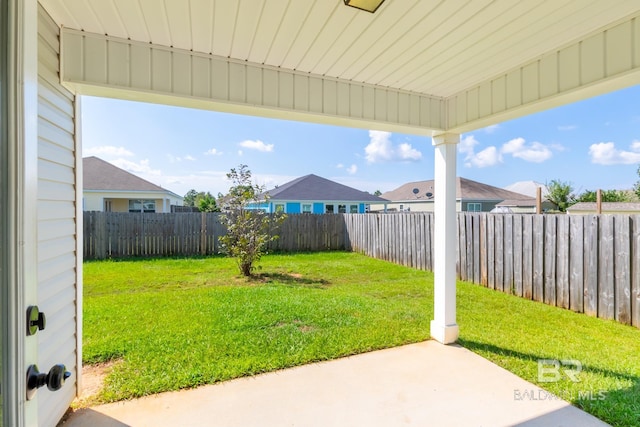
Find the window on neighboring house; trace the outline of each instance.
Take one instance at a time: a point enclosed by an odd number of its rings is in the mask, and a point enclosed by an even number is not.
[[[472,212],[481,212],[482,210],[482,204],[480,203],[468,203],[467,206],[467,211]]]
[[[302,204],[302,213],[311,213],[312,211],[312,205],[310,204]]]
[[[137,199],[139,200],[129,200],[129,212],[134,212],[155,213],[156,211],[156,204],[155,200],[148,200],[142,199],[143,200]]]
[[[401,204],[399,206],[399,211],[402,212],[404,211],[404,206],[405,205]]]
[[[353,214],[354,213],[358,213],[358,205],[350,205],[350,210],[349,212]]]
[[[333,214],[334,212],[334,205],[332,204],[326,204],[325,207],[325,213],[329,214],[329,213]]]
[[[346,213],[346,205],[338,205],[338,213]]]
[[[285,211],[285,205],[283,204],[275,204],[275,212],[278,213],[284,213]]]
[[[111,200],[104,200],[104,211],[107,212],[112,212],[113,210],[113,201]]]

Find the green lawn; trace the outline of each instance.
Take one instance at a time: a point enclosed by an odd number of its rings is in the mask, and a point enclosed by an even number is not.
[[[290,255],[268,255],[263,258],[258,278],[250,281],[238,276],[234,261],[226,258],[176,259],[88,262],[84,266],[84,363],[120,360],[114,367],[99,398],[103,402],[112,401],[221,381],[226,379],[428,339],[429,324],[433,310],[433,274],[402,267],[356,254],[334,252]],[[636,425],[640,419],[640,330],[532,302],[467,283],[458,283],[458,319],[461,330],[460,343],[531,382],[538,383],[538,359],[578,360],[584,365],[577,384],[564,375],[559,382],[537,384],[614,425]]]

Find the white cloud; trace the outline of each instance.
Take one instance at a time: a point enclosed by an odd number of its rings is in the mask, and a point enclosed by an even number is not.
[[[118,157],[130,157],[134,155],[134,153],[127,149],[121,146],[119,147],[108,145],[106,146],[90,147],[83,149],[83,156],[95,156]]]
[[[255,150],[263,152],[272,152],[274,148],[274,144],[267,144],[260,140],[246,140],[239,143],[240,146],[244,148]]]
[[[215,148],[212,148],[203,153],[206,155],[217,156],[219,156],[223,154],[223,153]]]
[[[416,149],[413,148],[410,144],[406,143],[401,143],[398,147],[397,153],[402,160],[416,161],[422,158],[422,153]]]
[[[493,124],[495,125],[491,125],[484,128],[484,131],[488,134],[492,134],[501,127],[497,124]]]
[[[472,156],[475,150],[475,146],[479,144],[473,135],[468,135],[462,139],[458,145],[458,151],[468,156]]]
[[[238,156],[243,156],[243,151],[242,150],[238,150]]]
[[[356,173],[358,169],[357,165],[353,164],[347,168],[346,171],[351,175],[357,174]]]
[[[516,158],[535,163],[541,163],[552,157],[553,151],[563,151],[565,148],[557,144],[547,145],[537,142],[527,143],[525,139],[520,137],[511,140],[507,142],[499,149],[495,146],[490,146],[477,153],[475,151],[476,147],[479,143],[472,134],[462,139],[459,144],[458,151],[465,155],[464,162],[465,167],[477,167],[482,168],[496,165],[503,162],[503,155],[508,154]]]
[[[407,143],[401,143],[395,147],[390,138],[392,134],[389,132],[369,130],[370,143],[365,148],[365,158],[370,163],[394,161],[416,161],[422,158],[422,153]]]
[[[500,154],[495,146],[490,146],[476,154],[469,159],[468,162],[471,165],[480,168],[494,166],[502,162],[502,158]]]
[[[569,131],[577,129],[579,127],[576,125],[561,125],[557,127],[559,131]]]
[[[344,168],[344,165],[341,163],[340,163],[336,165],[336,168],[340,169]]]
[[[167,157],[170,163],[176,163],[184,161],[182,160],[189,161],[194,161],[197,159],[189,155],[187,155],[183,157],[177,157],[170,154],[167,154]]]
[[[510,154],[514,157],[530,162],[537,163],[541,163],[552,157],[553,153],[548,147],[541,143],[535,141],[531,143],[527,143],[524,138],[519,137],[509,141],[502,146],[501,153]]]
[[[120,168],[135,174],[139,174],[159,176],[161,174],[160,170],[154,169],[151,168],[149,160],[147,159],[142,160],[138,163],[124,159],[117,159],[110,162]]]
[[[631,143],[630,148],[631,151],[618,150],[613,142],[602,142],[590,145],[589,152],[592,163],[605,165],[626,164],[640,163],[640,141],[636,140]]]
[[[463,138],[458,145],[458,152],[465,154],[464,163],[465,167],[475,167],[482,168],[498,165],[502,160],[500,153],[495,146],[488,147],[477,153],[475,153],[475,148],[479,143],[472,134]]]

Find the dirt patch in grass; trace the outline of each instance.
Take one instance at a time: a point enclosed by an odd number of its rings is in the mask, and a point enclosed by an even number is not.
[[[279,322],[274,326],[277,328],[287,327],[287,326],[291,325],[295,326],[298,330],[304,333],[306,333],[314,331],[317,329],[315,326],[305,324],[300,320],[295,319],[291,322]]]
[[[95,403],[95,399],[102,389],[104,385],[104,381],[106,377],[112,370],[114,366],[121,362],[119,360],[114,360],[106,362],[90,365],[83,365],[82,370],[82,386],[81,395],[72,402],[72,408],[76,409],[88,407]]]

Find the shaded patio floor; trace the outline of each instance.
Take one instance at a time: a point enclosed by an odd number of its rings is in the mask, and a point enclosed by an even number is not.
[[[66,427],[89,426],[208,426],[241,427],[298,426],[311,427],[346,426],[607,426],[603,422],[559,399],[553,398],[539,388],[460,346],[444,346],[432,340],[415,344],[367,353],[336,360],[308,365],[183,391],[163,393],[134,400],[93,407],[76,411],[62,425]]]

